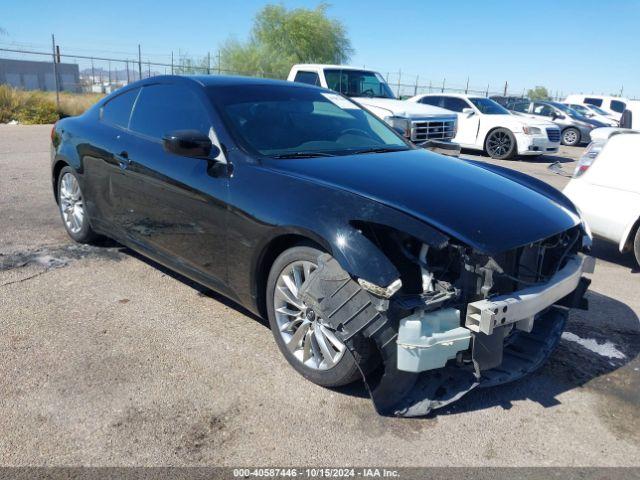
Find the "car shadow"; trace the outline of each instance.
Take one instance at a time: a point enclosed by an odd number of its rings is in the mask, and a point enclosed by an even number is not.
[[[210,298],[251,318],[267,328],[270,328],[267,320],[251,312],[241,305],[221,294],[181,274],[176,272],[165,266],[133,250],[110,239],[102,239],[95,245],[107,247],[119,247],[122,253],[141,261],[170,277],[190,287],[196,291],[197,295]]]
[[[599,239],[594,239],[592,248],[591,255],[599,259],[607,262],[616,264],[629,269],[631,273],[640,273],[640,266],[638,265],[632,252],[621,253],[615,243],[606,241]]]
[[[492,159],[485,151],[462,149],[460,154],[476,157],[482,157],[482,160],[489,160],[501,162],[519,162],[536,163],[551,164],[556,162],[563,163],[573,163],[577,161],[570,157],[560,155],[542,154],[538,156],[517,155],[514,158],[502,160]]]

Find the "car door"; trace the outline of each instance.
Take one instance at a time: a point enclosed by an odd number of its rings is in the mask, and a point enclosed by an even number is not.
[[[130,240],[169,261],[186,275],[195,270],[217,286],[223,286],[226,278],[226,237],[225,230],[228,186],[227,166],[222,162],[206,159],[184,157],[165,151],[161,137],[175,130],[196,130],[208,135],[217,144],[212,111],[206,106],[208,101],[202,92],[181,84],[162,83],[143,87],[132,112],[129,128],[133,139],[126,154],[128,162],[125,172],[126,180],[115,186],[113,193],[120,211],[126,212],[127,224],[121,225]]]
[[[457,134],[454,141],[462,145],[476,145],[478,140],[478,133],[480,128],[481,118],[481,114],[466,100],[462,98],[450,96],[444,96],[443,99],[442,107],[446,109],[457,113],[458,121],[458,127]],[[464,109],[472,109],[473,113],[467,112],[463,112]]]
[[[126,90],[112,98],[100,108],[96,124],[91,133],[91,140],[78,146],[78,150],[81,154],[83,174],[83,190],[85,194],[87,211],[95,227],[111,232],[124,219],[118,219],[119,212],[113,203],[112,188],[114,178],[123,180],[122,158],[119,154],[126,149],[129,141],[128,125],[133,105],[139,93],[139,88]]]

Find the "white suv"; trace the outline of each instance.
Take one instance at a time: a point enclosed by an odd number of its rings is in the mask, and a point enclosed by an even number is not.
[[[560,144],[560,129],[554,124],[550,122],[513,115],[506,109],[493,100],[484,97],[461,94],[439,94],[419,95],[408,100],[412,102],[442,107],[457,113],[458,117],[458,132],[454,139],[461,147],[478,150],[483,150],[494,159],[508,159],[520,155],[538,155],[557,152]]]

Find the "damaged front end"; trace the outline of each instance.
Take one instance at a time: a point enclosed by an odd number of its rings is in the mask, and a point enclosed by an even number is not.
[[[455,401],[474,388],[495,385],[515,380],[537,369],[548,357],[559,340],[566,321],[568,307],[587,308],[584,297],[589,281],[581,274],[593,271],[593,259],[582,253],[589,248],[581,225],[546,239],[493,256],[481,254],[466,246],[450,241],[433,246],[390,228],[366,223],[357,227],[394,263],[401,277],[387,286],[375,285],[363,279],[353,279],[330,254],[320,256],[317,268],[300,289],[301,298],[321,317],[323,323],[354,353],[358,337],[364,337],[375,343],[380,359],[379,368],[358,365],[377,411],[382,415],[421,416]]]

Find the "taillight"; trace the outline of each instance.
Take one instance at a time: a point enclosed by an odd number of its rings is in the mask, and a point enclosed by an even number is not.
[[[573,177],[577,178],[584,174],[593,164],[605,145],[607,141],[599,140],[595,140],[588,145],[585,151],[578,161],[578,165],[574,171]]]

